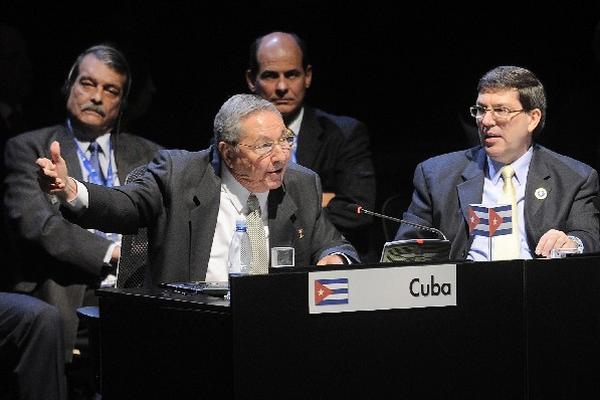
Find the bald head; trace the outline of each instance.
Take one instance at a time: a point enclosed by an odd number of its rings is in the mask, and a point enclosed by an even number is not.
[[[286,40],[285,45],[293,47],[293,44],[288,41],[291,40],[295,43],[297,49],[299,49],[302,61],[302,67],[306,70],[310,63],[309,59],[308,50],[304,41],[295,33],[279,32],[272,32],[257,38],[251,43],[249,50],[248,70],[253,74],[253,78],[256,78],[258,71],[258,60],[257,58],[259,49],[264,44],[276,45],[274,44],[279,43],[285,44],[279,40]]]
[[[256,40],[250,48],[250,64],[246,74],[247,83],[250,90],[273,103],[281,113],[287,123],[298,113],[304,101],[306,89],[310,87],[312,76],[312,67],[307,63],[306,50],[303,42],[297,35],[283,32],[272,32]]]

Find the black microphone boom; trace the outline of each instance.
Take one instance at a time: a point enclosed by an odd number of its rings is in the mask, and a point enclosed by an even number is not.
[[[346,208],[350,209],[358,214],[362,214],[361,213],[374,216],[381,218],[386,219],[403,224],[411,225],[411,226],[434,233],[443,240],[447,240],[446,236],[439,230],[435,228],[419,224],[409,221],[381,214],[365,209],[361,206],[357,204],[348,204]]]

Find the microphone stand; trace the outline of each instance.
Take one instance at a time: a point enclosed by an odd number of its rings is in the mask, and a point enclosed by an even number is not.
[[[434,233],[443,240],[447,240],[446,236],[439,230],[435,228],[426,226],[408,221],[381,214],[365,209],[360,206],[356,205],[355,211],[359,214],[362,213],[369,215],[375,216],[381,218],[391,220],[398,223],[410,225],[414,227]]]

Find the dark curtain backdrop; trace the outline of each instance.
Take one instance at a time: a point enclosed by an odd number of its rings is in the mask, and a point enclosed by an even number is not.
[[[505,2],[439,5],[429,1],[392,5],[383,1],[324,1],[186,2],[160,1],[154,6],[149,1],[83,3],[2,5],[0,21],[19,28],[27,40],[34,76],[33,92],[26,101],[27,126],[35,129],[64,119],[64,101],[59,89],[70,65],[81,50],[100,41],[110,41],[122,47],[131,59],[135,73],[128,129],[165,145],[193,150],[206,147],[211,137],[212,119],[221,103],[232,94],[246,91],[244,79],[248,45],[257,36],[273,30],[295,31],[307,41],[315,74],[308,102],[329,112],[354,116],[369,125],[378,179],[378,205],[390,195],[399,194],[410,200],[413,170],[419,161],[438,154],[471,146],[474,123],[466,111],[476,98],[476,82],[483,73],[496,65],[520,65],[533,70],[546,85],[549,102],[547,127],[539,141],[556,150],[598,167],[598,133],[600,60],[596,32],[600,16],[600,5],[580,3],[550,7],[544,2]]]

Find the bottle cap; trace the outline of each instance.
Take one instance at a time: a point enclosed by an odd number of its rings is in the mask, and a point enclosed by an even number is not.
[[[247,223],[246,219],[242,218],[240,218],[236,220],[236,230],[246,230],[247,228]]]

